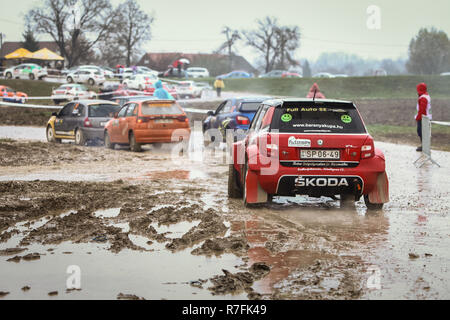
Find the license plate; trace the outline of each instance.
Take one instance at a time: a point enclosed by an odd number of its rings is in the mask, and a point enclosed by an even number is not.
[[[155,120],[155,123],[173,123],[173,120],[171,119],[159,119]]]
[[[302,159],[329,159],[333,160],[335,159],[339,160],[340,158],[340,151],[338,150],[301,150],[300,157]]]
[[[105,126],[107,122],[100,122],[100,126],[104,127]]]

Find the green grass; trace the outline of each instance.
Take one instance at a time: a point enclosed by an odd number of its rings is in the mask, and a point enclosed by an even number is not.
[[[337,78],[328,79],[326,78],[316,78],[286,79],[282,78],[272,79],[225,79],[226,91],[247,92],[281,96],[305,97],[313,83],[316,82],[321,90],[327,98],[336,99],[346,99],[350,100],[361,99],[404,99],[416,97],[416,85],[421,82],[427,83],[430,94],[433,98],[450,98],[450,76],[397,76],[375,77],[359,77]],[[209,84],[214,81],[212,79],[208,79]]]

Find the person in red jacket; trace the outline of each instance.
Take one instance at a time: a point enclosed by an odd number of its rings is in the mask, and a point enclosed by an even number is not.
[[[319,91],[321,90],[319,88],[317,84],[318,83],[314,83],[310,89],[306,97],[307,98],[314,98],[314,97],[318,99],[325,99],[325,97],[323,93]]]
[[[431,120],[432,119],[431,106],[431,99],[427,91],[427,86],[425,83],[421,83],[416,86],[418,96],[417,109],[417,113],[415,118],[417,125],[417,133],[420,139],[422,143],[422,117],[427,117]],[[422,146],[419,146],[415,151],[422,151]]]

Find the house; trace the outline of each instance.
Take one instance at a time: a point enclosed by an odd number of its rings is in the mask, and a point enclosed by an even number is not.
[[[193,54],[177,52],[168,52],[166,53],[146,53],[138,63],[138,65],[145,66],[158,71],[164,71],[168,69],[168,66],[178,59],[185,58],[191,62],[189,66],[192,67],[202,67],[207,68],[212,76],[227,73],[233,70],[241,70],[256,74],[257,71],[243,56],[232,55],[232,66],[230,70],[230,58],[228,55],[218,54],[205,54],[201,53],[197,54]]]

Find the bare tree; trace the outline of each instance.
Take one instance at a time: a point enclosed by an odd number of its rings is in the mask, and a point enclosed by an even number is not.
[[[120,13],[119,26],[117,34],[117,40],[119,45],[123,47],[126,55],[126,64],[130,66],[133,55],[145,41],[151,40],[151,26],[154,21],[154,17],[147,14],[142,10],[136,0],[127,0],[126,2],[120,5],[118,9]]]
[[[267,17],[261,20],[257,20],[257,24],[258,26],[256,30],[246,31],[243,32],[244,36],[245,36],[247,45],[253,47],[259,51],[263,55],[265,72],[269,72],[273,67],[275,63],[278,53],[276,49],[277,47],[277,39],[276,32],[278,28],[278,22],[276,18],[272,17]]]
[[[57,44],[59,48],[61,55],[67,58],[70,67],[78,63],[85,52],[90,50],[110,33],[117,24],[117,19],[119,15],[118,10],[114,10],[109,0],[46,0],[43,4],[30,10],[27,15],[27,22],[33,27],[36,32],[50,35]]]
[[[279,26],[277,18],[271,17],[266,17],[261,20],[257,20],[257,29],[243,32],[247,45],[251,46],[258,50],[262,55],[264,60],[264,66],[265,72],[269,72],[276,66],[284,69],[289,65],[298,65],[298,62],[294,60],[293,56],[295,52],[299,47],[300,43],[300,32],[298,27]]]
[[[241,39],[241,36],[238,30],[233,30],[229,27],[227,26],[226,25],[221,33],[226,35],[226,40],[219,48],[219,49],[215,52],[220,53],[226,50],[229,58],[229,69],[232,70],[233,68],[233,53],[234,55],[233,48],[237,41]]]

